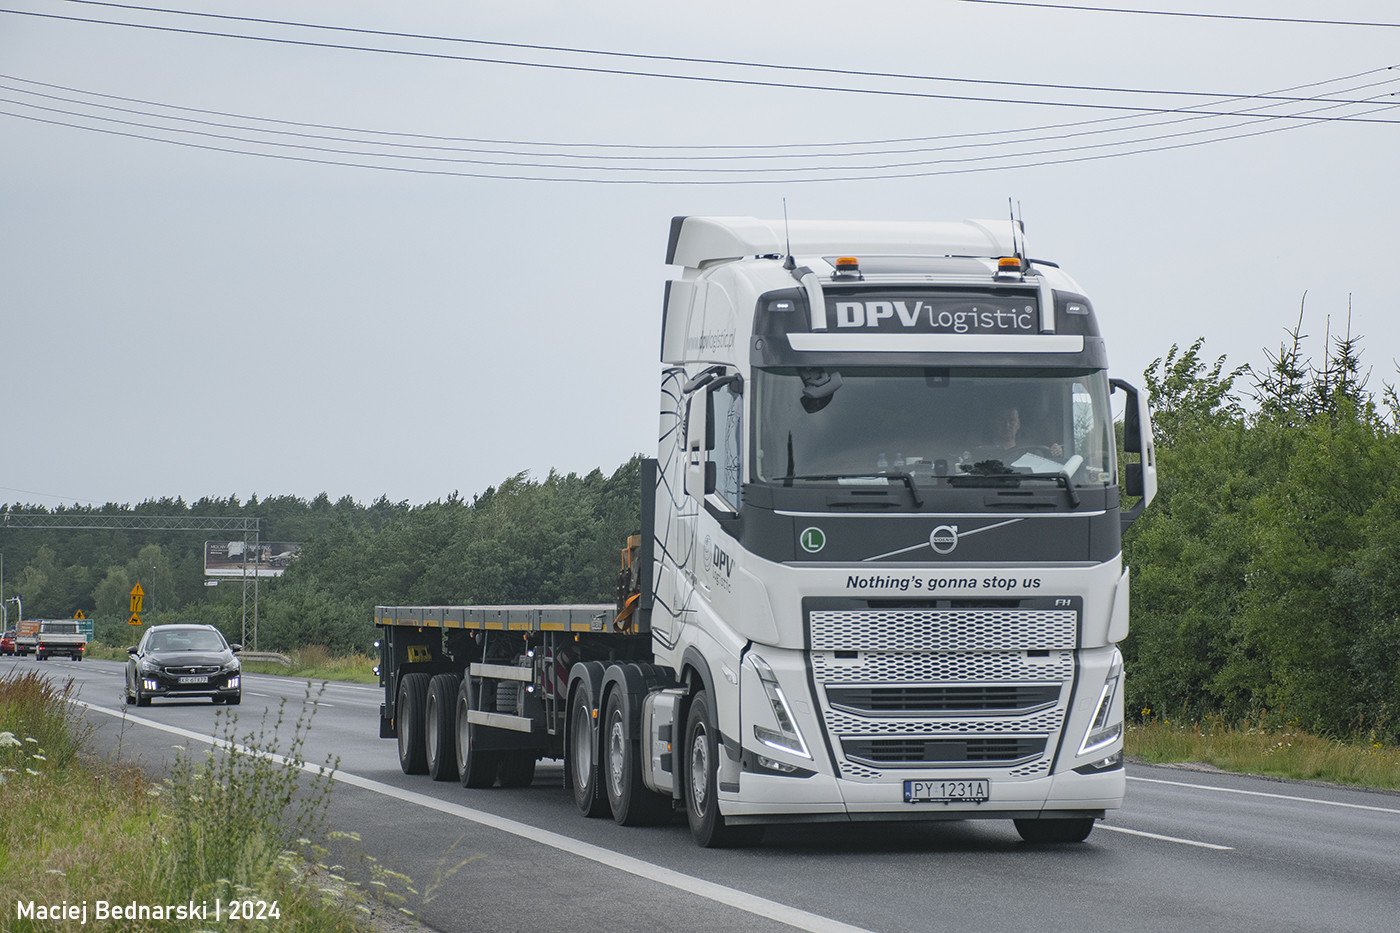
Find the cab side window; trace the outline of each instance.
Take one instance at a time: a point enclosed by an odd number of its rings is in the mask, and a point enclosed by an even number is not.
[[[742,472],[743,400],[739,382],[727,382],[716,387],[711,398],[714,433],[714,445],[710,455],[715,471],[715,493],[737,512],[741,504]]]

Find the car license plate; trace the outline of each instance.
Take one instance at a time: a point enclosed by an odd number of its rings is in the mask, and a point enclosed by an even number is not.
[[[983,779],[976,780],[904,780],[904,800],[908,803],[940,802],[944,803],[961,802],[986,802],[990,795],[990,781]]]
[[[198,676],[182,676],[177,679],[180,684],[203,684],[208,683],[208,676],[202,675]]]

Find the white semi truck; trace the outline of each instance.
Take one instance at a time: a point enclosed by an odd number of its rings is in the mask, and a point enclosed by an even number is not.
[[[1088,297],[1056,264],[1026,258],[1018,223],[769,222],[737,217],[676,217],[666,259],[681,272],[667,287],[662,328],[658,457],[643,469],[642,532],[624,551],[616,606],[380,606],[381,737],[397,737],[402,770],[477,787],[530,785],[539,758],[564,759],[563,779],[583,813],[637,825],[685,815],[701,846],[741,844],[776,822],[1010,819],[1028,842],[1080,842],[1123,797],[1123,660],[1116,645],[1128,632],[1129,576],[1121,561],[1121,533],[1156,493],[1155,458],[1145,393],[1108,376],[1106,350]],[[1118,454],[1110,393],[1124,391],[1123,455]]]

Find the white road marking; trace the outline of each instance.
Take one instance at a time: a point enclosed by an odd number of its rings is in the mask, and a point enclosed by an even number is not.
[[[518,836],[597,863],[759,916],[765,917],[810,933],[871,933],[865,929],[647,862],[595,845],[489,813],[398,788],[346,772],[334,772],[333,780]],[[229,742],[211,736],[74,699],[69,701],[85,709],[221,748],[231,747]],[[280,755],[234,746],[245,753],[260,754],[280,765],[288,762]],[[308,773],[319,774],[321,766],[304,763],[300,767]]]
[[[1132,835],[1219,851],[1233,851],[1233,847],[1177,837],[1168,836],[1114,825],[1101,824],[1096,828],[1100,831],[1104,830]]]
[[[1391,808],[1325,800],[1317,798],[1280,794],[1166,780],[1129,776],[1128,780],[1194,789],[1259,797],[1366,811],[1400,815],[1400,808]]]

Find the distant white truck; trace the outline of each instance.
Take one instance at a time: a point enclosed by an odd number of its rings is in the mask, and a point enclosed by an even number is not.
[[[64,656],[81,662],[89,640],[90,624],[80,620],[59,620],[29,619],[19,621],[16,638],[16,653],[22,656],[35,653],[37,660],[46,660],[50,657]]]

